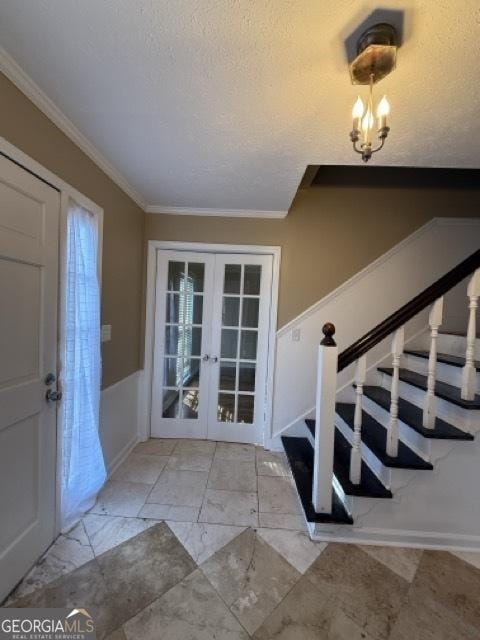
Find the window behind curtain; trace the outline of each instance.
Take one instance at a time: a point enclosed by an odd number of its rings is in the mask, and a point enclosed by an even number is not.
[[[100,290],[98,272],[98,220],[96,216],[72,201],[67,214],[67,233],[64,270],[66,274],[63,310],[63,330],[61,349],[61,383],[63,395],[61,406],[61,517],[63,530],[70,528],[95,503],[96,495],[106,480],[106,470],[99,435],[100,387],[101,375],[100,340]]]

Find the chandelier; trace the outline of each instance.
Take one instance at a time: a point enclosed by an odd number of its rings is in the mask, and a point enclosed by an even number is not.
[[[381,23],[371,27],[363,33],[358,42],[357,49],[357,56],[350,66],[350,72],[352,84],[365,85],[369,86],[368,96],[365,103],[359,95],[355,101],[352,112],[353,124],[350,136],[354,151],[361,155],[363,161],[368,162],[373,154],[381,150],[384,145],[390,129],[387,123],[387,118],[390,112],[390,106],[385,94],[374,108],[373,86],[391,72],[395,68],[396,58],[397,42],[396,31],[392,25]]]

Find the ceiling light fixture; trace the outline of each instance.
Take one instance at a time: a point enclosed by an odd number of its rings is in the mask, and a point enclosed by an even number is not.
[[[357,49],[357,56],[350,65],[350,73],[352,84],[369,85],[368,97],[365,105],[360,95],[355,101],[352,112],[353,124],[350,136],[354,151],[360,154],[364,162],[368,162],[372,155],[382,149],[390,129],[387,123],[387,117],[390,112],[390,106],[385,94],[374,109],[373,85],[394,70],[396,62],[397,36],[395,28],[389,24],[381,23],[371,27],[363,33],[358,42]],[[374,129],[376,129],[378,144],[374,148]]]

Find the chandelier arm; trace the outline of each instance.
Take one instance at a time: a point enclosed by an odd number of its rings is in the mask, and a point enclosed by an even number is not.
[[[381,150],[383,147],[385,143],[385,138],[384,136],[381,140],[380,144],[374,149],[372,149],[372,154],[377,152]]]
[[[352,141],[352,145],[355,152],[359,154],[363,155],[363,150],[359,149],[357,146],[357,140],[353,140],[355,141]]]

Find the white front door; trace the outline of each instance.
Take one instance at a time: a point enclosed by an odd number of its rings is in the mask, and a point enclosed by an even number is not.
[[[258,255],[185,252],[160,250],[157,255],[154,361],[152,389],[151,436],[156,437],[188,437],[240,442],[261,442],[263,437],[272,279],[272,255]]]
[[[46,401],[46,377],[49,373],[56,375],[58,244],[60,197],[57,191],[4,157],[0,157],[0,602],[23,576],[54,539],[56,503],[56,405]]]

